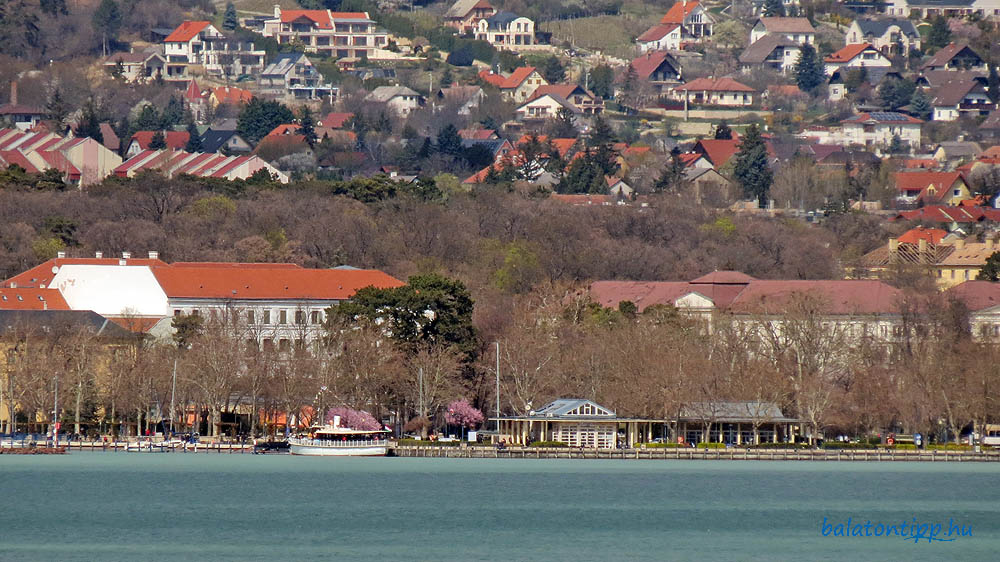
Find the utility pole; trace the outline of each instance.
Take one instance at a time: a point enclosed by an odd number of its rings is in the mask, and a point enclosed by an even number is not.
[[[58,375],[56,375],[54,382],[55,387],[54,390],[54,399],[53,422],[53,443],[55,447],[58,447],[58,433],[59,429],[58,414]]]
[[[498,436],[500,429],[500,421],[499,419],[501,414],[500,407],[500,345],[498,340],[496,343],[496,405],[497,427]]]
[[[170,413],[171,418],[170,421],[170,427],[171,437],[173,437],[174,429],[175,400],[176,381],[177,367],[177,357],[175,357],[173,365],[172,380],[171,400]]]

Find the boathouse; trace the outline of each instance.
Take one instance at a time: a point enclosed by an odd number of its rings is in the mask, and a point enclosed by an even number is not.
[[[624,431],[623,442],[629,444],[648,441],[651,437],[652,425],[663,421],[626,418],[617,417],[615,412],[590,400],[565,398],[555,400],[542,408],[520,416],[504,416],[492,421],[499,421],[499,438],[511,443],[525,445],[535,441],[552,441],[564,443],[572,447],[597,448],[616,448],[619,443],[619,432]]]
[[[690,403],[682,407],[675,423],[678,434],[690,443],[709,442],[737,445],[762,443],[793,442],[801,427],[801,420],[785,416],[777,404],[757,401],[745,401],[741,402],[706,402]]]

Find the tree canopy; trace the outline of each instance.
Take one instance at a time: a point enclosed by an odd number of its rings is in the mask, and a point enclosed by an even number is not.
[[[735,156],[734,176],[741,185],[746,197],[756,199],[761,208],[767,207],[770,189],[773,179],[773,173],[770,167],[766,145],[757,124],[752,124],[741,138],[740,149]]]
[[[255,97],[243,107],[238,117],[237,130],[241,137],[251,143],[255,144],[279,125],[292,122],[294,116],[290,108],[276,101],[265,101]]]

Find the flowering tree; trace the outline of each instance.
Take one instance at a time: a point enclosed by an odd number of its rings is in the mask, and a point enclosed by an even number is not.
[[[448,406],[447,413],[445,419],[448,424],[457,425],[471,429],[476,425],[484,421],[484,417],[481,411],[470,405],[466,399],[452,401]]]
[[[367,411],[357,410],[345,407],[339,407],[328,410],[326,418],[326,423],[332,423],[334,416],[340,416],[340,426],[358,430],[374,431],[382,428],[381,424]]]

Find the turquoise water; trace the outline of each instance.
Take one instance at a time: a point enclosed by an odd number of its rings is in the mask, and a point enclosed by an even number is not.
[[[365,458],[343,459],[253,455],[80,453],[63,456],[0,456],[0,560],[547,560],[996,560],[1000,551],[1000,466],[990,464],[863,463]],[[896,537],[823,537],[820,530],[824,515],[830,520],[895,524],[904,520],[948,524],[949,517],[972,527],[972,534],[951,542],[915,543]]]

